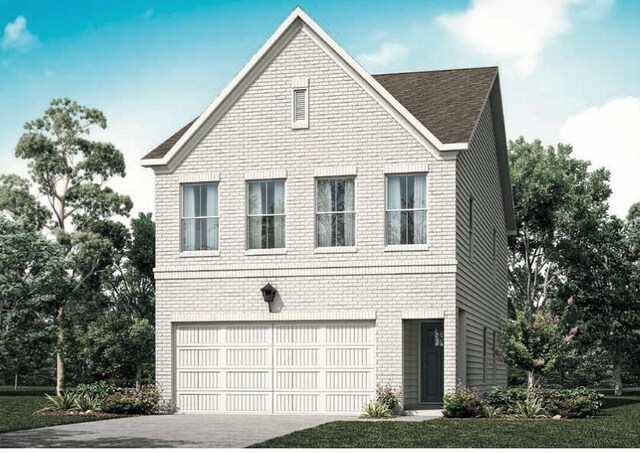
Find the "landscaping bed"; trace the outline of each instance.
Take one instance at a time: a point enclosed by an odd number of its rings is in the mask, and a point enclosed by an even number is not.
[[[269,440],[253,447],[284,448],[439,448],[447,447],[458,448],[472,447],[483,448],[619,448],[640,448],[640,389],[626,390],[625,396],[617,397],[609,394],[605,395],[603,411],[598,415],[586,418],[540,419],[491,419],[485,418],[449,419],[445,418],[422,422],[405,422],[383,421],[378,423],[346,422],[334,422]]]

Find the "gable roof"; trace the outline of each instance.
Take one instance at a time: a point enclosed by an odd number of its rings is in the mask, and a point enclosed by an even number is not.
[[[427,128],[443,143],[465,143],[469,141],[498,71],[498,67],[487,67],[483,68],[472,68],[373,75],[375,79],[420,122]]]
[[[498,71],[496,67],[444,70],[372,75],[384,88],[443,143],[465,143],[469,140]],[[147,154],[144,159],[163,158],[198,118],[195,118]]]

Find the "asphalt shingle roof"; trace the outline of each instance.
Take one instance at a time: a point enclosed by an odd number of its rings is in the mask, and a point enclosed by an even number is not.
[[[467,143],[470,138],[485,101],[498,71],[498,67],[473,68],[372,75],[378,82],[419,121],[443,143]],[[144,159],[163,158],[178,140],[183,136],[196,119],[194,119],[147,154]]]

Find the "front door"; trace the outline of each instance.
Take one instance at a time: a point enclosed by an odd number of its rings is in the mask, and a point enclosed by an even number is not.
[[[443,399],[444,389],[444,334],[442,321],[421,322],[420,337],[420,403],[427,404],[441,404]]]

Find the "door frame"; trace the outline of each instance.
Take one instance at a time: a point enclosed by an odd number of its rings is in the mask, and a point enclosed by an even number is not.
[[[418,337],[418,352],[417,356],[418,380],[417,386],[418,392],[418,405],[427,406],[441,406],[443,403],[427,402],[423,401],[422,394],[422,329],[425,324],[439,324],[442,326],[443,336],[444,340],[444,319],[425,319],[419,320]],[[444,384],[444,365],[442,371],[442,378]],[[443,352],[443,361],[444,359],[444,350]]]

